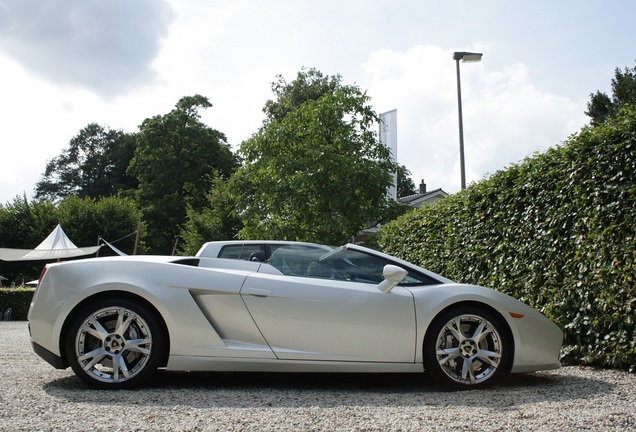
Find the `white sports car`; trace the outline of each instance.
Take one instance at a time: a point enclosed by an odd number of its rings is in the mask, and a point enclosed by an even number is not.
[[[510,296],[483,287],[459,284],[402,260],[352,243],[338,248],[313,244],[262,241],[263,253],[243,259],[206,258],[220,254],[220,247],[234,242],[207,243],[196,257],[137,256],[87,259],[46,265],[30,308],[28,318],[33,350],[57,369],[71,367],[78,377],[91,386],[107,389],[133,388],[145,382],[158,368],[180,371],[351,372],[427,372],[441,384],[458,388],[472,388],[487,385],[505,374],[560,368],[559,356],[563,335],[560,329],[540,313]]]

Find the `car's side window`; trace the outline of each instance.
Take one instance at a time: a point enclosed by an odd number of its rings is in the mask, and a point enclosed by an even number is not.
[[[386,263],[384,259],[357,252],[344,249],[336,249],[330,252],[313,248],[286,248],[279,249],[271,255],[270,263],[286,275],[313,278],[376,284],[383,280],[382,271]]]
[[[346,268],[348,263],[353,265],[354,269],[347,270],[349,277],[347,280],[362,282],[378,283],[384,279],[383,272],[385,265],[390,264],[402,267],[394,262],[388,261],[382,258],[355,251],[347,251],[346,258],[343,262]],[[424,274],[410,270],[408,274],[399,285],[402,286],[418,286],[440,284],[436,280]]]
[[[218,257],[221,258],[248,260],[255,255],[259,257],[259,261],[264,260],[265,256],[265,244],[231,244],[223,247],[219,253]]]
[[[280,247],[273,252],[268,262],[285,275],[322,279],[327,279],[372,284],[378,284],[384,280],[383,271],[387,264],[399,265],[383,258],[358,251],[345,248],[339,248],[327,251],[310,247],[293,245]],[[404,286],[414,286],[435,284],[439,283],[427,275],[414,271],[409,271],[409,273],[399,285]]]
[[[294,245],[278,247],[271,255],[268,262],[282,273],[291,276],[297,276],[306,277],[309,267],[325,252],[311,247]]]
[[[312,277],[324,278],[363,283],[378,284],[384,280],[383,271],[386,264],[399,265],[383,258],[358,251],[343,248],[334,252],[331,256],[323,257],[319,263],[315,263],[317,271],[313,272],[308,272],[307,276]],[[399,285],[404,286],[416,286],[436,284],[440,283],[426,275],[411,270]]]
[[[402,286],[414,286],[431,285],[435,285],[440,284],[440,282],[424,274],[416,273],[411,271],[403,280],[399,285]]]
[[[384,267],[387,263],[387,261],[379,257],[372,256],[364,253],[348,250],[340,259],[334,262],[336,269],[342,272],[346,275],[345,280],[349,280],[353,282],[372,283],[379,283],[384,279],[383,274]]]
[[[286,247],[286,245],[282,244],[270,244],[269,247],[269,256],[270,256],[278,249],[282,247]]]
[[[223,246],[219,253],[218,257],[221,258],[236,259],[240,259],[242,249],[243,245],[241,244],[234,244],[230,245]]]
[[[243,260],[250,260],[254,257],[258,257],[258,261],[264,261],[265,257],[265,245],[261,244],[244,244],[241,252],[240,259]]]

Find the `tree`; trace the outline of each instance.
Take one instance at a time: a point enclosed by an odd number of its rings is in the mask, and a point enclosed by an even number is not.
[[[241,227],[241,222],[235,213],[235,201],[230,193],[226,182],[217,176],[213,181],[212,187],[206,197],[207,205],[199,212],[188,205],[187,218],[180,236],[182,242],[179,249],[183,255],[193,255],[198,251],[202,244],[208,241],[232,239],[236,237]]]
[[[35,201],[29,202],[25,196],[16,196],[14,200],[4,206],[0,204],[0,248],[33,249],[41,243],[56,225],[56,206],[49,201]],[[40,273],[44,264],[42,261],[10,262],[0,260],[0,273],[10,281],[25,279],[29,281],[36,278]]]
[[[370,98],[357,86],[341,84],[341,76],[323,76],[317,69],[300,70],[294,82],[288,83],[280,76],[271,86],[277,98],[266,103],[264,110],[266,118],[259,131],[240,145],[239,153],[245,163],[230,180],[228,186],[237,199],[237,213],[244,223],[239,237],[311,241],[336,244],[347,240],[370,222],[377,221],[387,205],[387,191],[397,167],[391,160],[390,151],[379,142],[376,130],[379,118],[368,104]]]
[[[82,198],[71,196],[64,199],[57,207],[57,219],[64,229],[69,238],[78,246],[96,245],[99,237],[103,238],[110,242],[114,242],[116,247],[126,253],[132,254],[134,249],[135,233],[138,228],[141,215],[134,201],[128,198],[116,197],[108,197],[98,200],[90,198]],[[137,252],[143,252],[144,246],[142,242]],[[100,254],[113,254],[101,249]]]
[[[317,100],[324,95],[335,92],[341,85],[341,77],[338,75],[329,77],[323,75],[320,71],[313,69],[304,69],[299,72],[295,80],[290,83],[286,82],[282,75],[277,75],[276,80],[271,84],[271,88],[276,97],[276,100],[268,100],[265,104],[263,111],[266,115],[266,121],[282,121],[286,115],[302,106],[305,102]]]
[[[584,113],[591,118],[591,125],[596,126],[607,121],[618,113],[619,109],[626,103],[636,105],[636,67],[630,69],[627,67],[622,71],[618,68],[615,69],[615,76],[612,80],[612,93],[611,98],[606,94],[599,91],[590,95],[590,100],[587,105],[587,111]]]
[[[48,162],[42,178],[35,186],[36,198],[47,199],[58,201],[64,197],[74,195],[81,197],[97,198],[115,195],[119,190],[134,189],[137,185],[136,179],[126,174],[127,169],[134,152],[135,144],[134,134],[127,134],[118,130],[112,130],[107,127],[92,123],[81,130],[78,135],[70,140],[68,149],[64,150],[59,156]]]
[[[185,220],[187,205],[199,212],[206,204],[206,196],[212,185],[212,173],[216,172],[222,179],[227,179],[235,169],[238,164],[228,145],[224,134],[203,124],[200,120],[199,109],[207,108],[212,106],[206,97],[195,95],[181,98],[171,112],[163,116],[159,115],[145,120],[140,127],[135,154],[129,167],[128,173],[136,177],[139,182],[137,197],[147,228],[149,248],[155,253],[170,253]]]
[[[133,201],[118,197],[108,197],[100,200],[70,196],[63,199],[57,206],[48,200],[37,200],[29,202],[26,197],[18,197],[5,206],[0,205],[0,248],[27,249],[35,248],[48,236],[59,222],[70,239],[79,247],[97,244],[97,240],[100,235],[110,241],[126,238],[115,245],[129,254],[133,251],[134,236],[126,237],[137,229],[140,215]],[[36,279],[47,261],[4,262],[0,260],[0,273],[11,280],[24,277],[28,280]]]
[[[410,176],[412,175],[410,171],[403,165],[399,165],[397,172],[397,194],[398,198],[409,196],[417,193],[416,187],[413,181]]]

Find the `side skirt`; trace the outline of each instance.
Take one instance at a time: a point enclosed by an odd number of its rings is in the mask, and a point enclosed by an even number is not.
[[[170,356],[166,369],[174,371],[211,371],[234,372],[286,372],[309,373],[323,372],[328,373],[422,373],[424,369],[422,363],[385,363],[363,362],[303,361],[298,361],[271,359],[220,358],[184,356]]]

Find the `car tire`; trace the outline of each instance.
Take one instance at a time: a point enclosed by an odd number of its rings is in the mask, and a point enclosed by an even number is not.
[[[165,343],[165,331],[155,312],[148,306],[142,303],[125,298],[115,298],[110,299],[102,298],[91,302],[75,314],[66,334],[65,351],[68,362],[77,376],[88,385],[102,389],[128,389],[139,386],[150,378],[158,368],[162,360]]]
[[[423,349],[424,369],[435,381],[444,386],[457,389],[481,388],[492,384],[505,372],[512,350],[508,329],[501,318],[483,308],[475,306],[461,306],[444,312],[436,318],[429,328]]]

